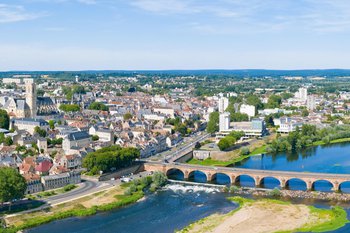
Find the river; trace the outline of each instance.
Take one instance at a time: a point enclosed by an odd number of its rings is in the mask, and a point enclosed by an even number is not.
[[[54,222],[28,230],[29,233],[59,233],[66,232],[89,233],[101,232],[106,233],[112,232],[123,233],[136,233],[140,232],[145,233],[165,233],[180,229],[195,221],[214,213],[225,213],[238,207],[237,205],[227,200],[227,194],[220,193],[214,188],[208,188],[196,186],[185,186],[172,184],[156,194],[147,195],[147,199],[124,208],[87,217],[79,218],[71,218]],[[234,165],[237,167],[246,168],[292,171],[307,172],[341,173],[350,174],[350,143],[344,143],[325,146],[321,146],[310,148],[298,153],[281,153],[274,155],[254,156]],[[335,203],[323,202],[311,202],[308,200],[299,201],[293,200],[293,202],[311,204],[317,207],[328,208]],[[315,189],[322,191],[330,191],[331,187],[329,183],[323,181],[315,182]],[[304,185],[301,181],[295,180],[290,182],[289,189],[305,189]],[[206,182],[206,176],[197,171],[191,179],[197,182]],[[266,180],[263,185],[267,188],[271,188],[278,187],[278,182],[272,178]],[[240,184],[243,186],[253,186],[254,182],[248,177],[241,177]],[[350,232],[350,226],[348,223],[345,227],[332,232],[337,233],[346,233]],[[230,181],[224,176],[218,176],[216,182],[224,184]],[[350,183],[345,183],[342,187],[342,192],[350,192]],[[178,174],[174,173],[172,178],[181,179],[183,174]],[[344,206],[344,207],[350,217],[350,206]]]

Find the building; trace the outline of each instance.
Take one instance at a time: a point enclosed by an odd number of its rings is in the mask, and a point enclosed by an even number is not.
[[[228,112],[223,112],[225,113],[220,113],[219,120],[219,129],[220,133],[221,131],[225,131],[229,130],[230,126],[230,113]]]
[[[45,130],[48,130],[49,126],[48,122],[44,120],[40,119],[28,118],[20,118],[18,119],[14,119],[13,121],[13,125],[15,129],[20,130],[24,130],[28,132],[33,135],[35,131],[35,127],[38,127]]]
[[[18,84],[22,84],[22,79],[18,78],[3,78],[2,81],[4,84],[11,84],[13,83]]]
[[[255,116],[255,106],[252,105],[242,104],[240,108],[240,113],[246,114],[250,117],[248,118],[253,117]]]
[[[218,101],[218,109],[220,113],[226,112],[225,111],[227,108],[229,104],[229,99],[225,97],[220,97]]]
[[[288,117],[281,117],[283,118],[275,119],[274,118],[274,122],[275,126],[279,126],[277,132],[282,133],[289,133],[295,131],[297,127],[301,127],[303,124],[303,122],[297,119],[295,119]]]
[[[301,100],[302,101],[306,101],[307,99],[308,91],[307,93],[307,88],[303,87],[299,88],[298,92],[295,93],[295,96],[296,98]]]
[[[62,146],[63,150],[67,153],[69,153],[72,148],[80,148],[89,147],[91,142],[91,138],[89,134],[87,132],[83,131],[78,131],[76,132],[72,132],[67,134],[67,135],[63,140]]]
[[[26,189],[25,194],[31,194],[43,191],[43,186],[41,182],[41,178],[39,175],[31,173],[28,173],[23,175],[24,179],[25,178],[27,184],[27,188]]]
[[[103,128],[98,128],[94,126],[92,126],[91,128],[90,126],[89,133],[91,135],[97,135],[99,137],[99,141],[106,142],[112,144],[114,143],[114,135],[112,130]]]
[[[65,173],[54,175],[45,176],[41,177],[41,182],[43,186],[44,190],[48,190],[53,189],[60,188],[70,184],[77,184],[81,182],[81,177],[80,173],[76,172],[68,172],[66,173]]]
[[[267,132],[266,126],[264,120],[263,120],[256,118],[257,119],[252,119],[252,121],[242,122],[232,122],[230,128],[226,130],[223,130],[216,134],[216,138],[219,139],[224,137],[230,134],[230,132],[235,131],[240,131],[244,132],[244,137],[242,138],[249,138],[262,137],[266,135],[267,135],[268,131]]]
[[[308,96],[307,97],[307,109],[310,111],[314,111],[316,108],[316,103],[315,96],[311,95],[310,95]]]
[[[34,79],[28,78],[26,79],[24,79],[24,81],[26,89],[26,102],[29,108],[29,117],[34,118],[36,117],[37,109],[37,94],[36,85],[34,81]]]

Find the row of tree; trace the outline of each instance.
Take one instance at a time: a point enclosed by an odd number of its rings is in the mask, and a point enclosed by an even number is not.
[[[140,157],[140,151],[135,148],[122,148],[116,144],[112,146],[106,147],[90,153],[83,159],[83,167],[87,168],[88,172],[91,174],[98,174],[100,171],[105,172],[109,172],[119,168],[130,166],[134,160]]]

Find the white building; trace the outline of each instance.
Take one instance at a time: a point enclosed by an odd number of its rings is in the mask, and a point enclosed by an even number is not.
[[[250,117],[254,117],[255,115],[255,106],[251,105],[242,104],[240,108],[240,113],[246,114]]]
[[[219,129],[220,133],[221,131],[225,131],[229,130],[230,124],[230,113],[228,112],[223,112],[225,113],[220,113],[219,120]]]
[[[219,97],[218,104],[218,109],[220,113],[226,112],[225,111],[229,104],[229,99],[225,97],[221,97],[220,99]]]
[[[315,96],[311,95],[310,94],[307,98],[307,109],[311,111],[314,111],[316,108],[316,103]]]
[[[295,93],[295,96],[296,98],[301,100],[302,101],[306,101],[307,99],[307,94],[308,96],[307,89],[308,88],[303,87],[301,88],[299,88],[298,92]]]

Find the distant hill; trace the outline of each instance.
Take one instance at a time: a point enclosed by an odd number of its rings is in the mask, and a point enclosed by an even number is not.
[[[140,75],[197,75],[201,76],[210,75],[231,75],[243,77],[259,77],[270,76],[274,77],[281,76],[323,76],[327,77],[344,76],[350,76],[350,69],[328,69],[292,70],[276,70],[254,69],[241,69],[235,70],[213,69],[206,70],[97,70],[75,71],[18,71],[0,72],[0,78],[9,77],[16,74],[30,74],[34,76],[45,74],[50,74],[54,76],[61,74],[78,75],[80,74],[85,75],[122,75],[122,76],[139,74]]]

